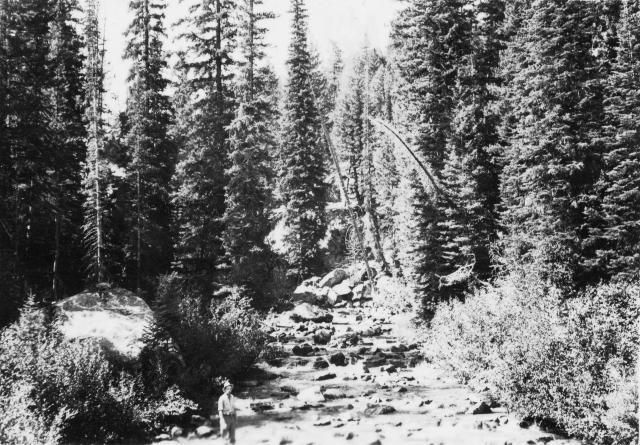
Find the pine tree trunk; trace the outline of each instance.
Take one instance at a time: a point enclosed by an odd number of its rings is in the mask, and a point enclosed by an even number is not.
[[[136,196],[137,218],[137,224],[136,257],[136,291],[138,296],[141,297],[141,275],[142,271],[141,250],[141,230],[142,232],[141,223],[142,220],[141,215],[141,194],[140,173],[139,166],[136,172]]]
[[[54,301],[58,299],[59,267],[60,255],[61,242],[60,244],[61,225],[61,221],[60,212],[57,208],[55,211],[55,217],[54,251],[54,255],[52,271],[53,278],[52,279],[52,297]]]
[[[96,225],[95,229],[96,243],[96,251],[97,283],[103,282],[102,257],[103,246],[102,235],[102,219],[100,179],[100,148],[99,119],[97,85],[94,85],[93,97],[94,123],[95,150],[94,155],[94,171],[95,193],[95,209]]]

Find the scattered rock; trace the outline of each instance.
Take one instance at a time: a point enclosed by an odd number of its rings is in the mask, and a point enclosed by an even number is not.
[[[476,415],[485,414],[489,414],[493,413],[489,405],[483,401],[478,403],[477,403],[473,406],[469,410],[471,414]]]
[[[364,337],[376,337],[382,335],[383,332],[381,327],[379,326],[373,326],[375,327],[370,327],[362,331],[361,335]]]
[[[296,388],[291,386],[285,385],[286,386],[281,386],[280,389],[282,391],[290,394],[295,396],[298,395],[298,391],[299,392]]]
[[[291,299],[294,304],[300,303],[317,304],[320,299],[317,288],[311,285],[303,283],[297,287],[291,295]]]
[[[254,411],[260,413],[266,411],[272,410],[275,408],[274,407],[273,403],[269,402],[256,402],[250,404],[250,408]]]
[[[170,434],[171,438],[175,438],[180,437],[184,435],[184,431],[181,427],[177,426],[173,426],[170,431]]]
[[[342,392],[335,388],[331,388],[326,390],[325,390],[323,394],[326,400],[334,400],[339,399],[346,398],[346,394]]]
[[[333,379],[336,377],[336,374],[332,373],[328,373],[321,375],[315,379],[318,381],[321,381]]]
[[[354,433],[352,432],[348,432],[346,436],[346,440],[352,440],[354,437]]]
[[[330,356],[329,361],[331,363],[337,366],[345,366],[349,363],[348,362],[345,356],[342,352],[338,352]]]
[[[345,280],[348,276],[347,272],[342,269],[335,269],[323,277],[318,283],[318,287],[333,287]]]
[[[314,426],[327,426],[331,424],[331,419],[321,419],[323,420],[319,420],[313,423]]]
[[[356,277],[360,282],[367,281],[368,281],[369,277],[368,275],[367,268],[363,266],[359,271]],[[377,275],[377,271],[374,267],[370,266],[370,269],[373,277],[374,279]]]
[[[284,360],[281,358],[270,358],[272,359],[267,359],[266,362],[269,365],[273,367],[282,367],[284,364]]]
[[[348,297],[352,295],[352,290],[350,286],[346,283],[342,283],[333,287],[332,290],[337,294],[339,298],[344,299],[349,299]]]
[[[163,433],[165,434],[160,434],[156,436],[155,436],[154,440],[158,442],[172,440],[172,438],[169,434]]]
[[[297,305],[291,312],[290,316],[292,320],[296,322],[307,321],[312,321],[317,323],[324,322],[330,323],[333,320],[333,316],[326,311],[320,308],[305,302]]]
[[[329,330],[323,329],[319,329],[321,330],[316,331],[313,336],[313,340],[315,344],[326,345],[331,340],[332,334]]]
[[[328,368],[330,366],[328,362],[323,358],[319,356],[313,364],[313,369],[319,370]]]
[[[382,366],[386,364],[386,359],[385,357],[377,356],[371,356],[364,361],[364,365],[368,368],[377,367]]]
[[[387,405],[369,405],[365,410],[365,415],[369,416],[390,414],[396,412],[396,410],[393,406]]]
[[[294,355],[306,357],[307,356],[313,352],[313,348],[310,344],[306,343],[302,345],[296,345],[292,348],[292,352]]]
[[[271,392],[270,393],[270,397],[274,399],[281,400],[289,398],[291,395],[290,393],[283,391],[273,391]]]
[[[297,399],[306,403],[311,404],[317,404],[325,401],[321,386],[311,386],[313,387],[306,388],[300,391],[297,396]]]
[[[195,430],[197,437],[201,438],[210,436],[214,433],[214,429],[213,428],[209,426],[204,425],[199,427]]]
[[[525,419],[523,419],[519,424],[520,428],[522,428],[526,429],[530,427],[533,423],[533,422],[531,419],[527,418]]]
[[[339,296],[338,295],[333,289],[329,289],[327,293],[326,300],[326,304],[330,306],[334,306],[334,307],[341,301]]]

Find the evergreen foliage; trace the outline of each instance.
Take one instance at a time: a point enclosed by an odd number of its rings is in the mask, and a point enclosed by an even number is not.
[[[603,173],[597,185],[602,201],[602,221],[592,229],[596,235],[598,267],[603,268],[606,276],[636,277],[640,266],[640,77],[640,7],[636,2],[624,0],[622,4],[620,21],[617,27],[617,55],[605,88],[605,135],[606,145],[603,163]]]
[[[228,166],[228,127],[233,117],[234,99],[232,86],[234,61],[232,57],[237,29],[232,19],[235,3],[229,0],[200,0],[192,6],[189,17],[183,23],[191,28],[185,36],[189,44],[189,56],[181,67],[187,71],[183,74],[183,97],[182,109],[178,111],[180,120],[174,124],[181,141],[174,180],[174,189],[172,197],[176,238],[175,243],[174,269],[199,282],[205,294],[211,292],[218,277],[217,266],[223,262],[224,254],[221,235],[224,229],[225,193],[226,180],[225,171]]]
[[[465,60],[471,52],[472,14],[463,1],[453,0],[440,0],[429,2],[415,0],[411,2],[401,13],[394,26],[394,47],[397,53],[396,62],[401,81],[398,104],[402,104],[403,121],[413,135],[418,154],[425,160],[437,180],[442,179],[449,143],[453,130],[452,126],[456,104],[456,85],[461,79],[461,61]],[[408,218],[415,219],[417,233],[412,237],[411,250],[413,258],[409,274],[415,277],[416,289],[423,298],[426,314],[432,313],[439,298],[438,285],[438,276],[452,272],[451,265],[444,256],[447,239],[445,228],[444,198],[437,195],[430,185],[415,180],[411,185],[415,198]]]
[[[139,293],[152,287],[157,276],[168,269],[171,259],[170,212],[169,184],[174,168],[175,157],[173,145],[167,136],[172,113],[169,99],[165,92],[168,82],[164,77],[163,71],[167,66],[162,47],[164,10],[167,2],[157,0],[134,0],[129,3],[134,17],[127,33],[129,39],[125,54],[134,63],[130,76],[131,87],[127,110],[128,128],[126,140],[131,155],[127,170],[132,194],[130,198],[132,238],[128,246],[130,275],[135,277],[135,287]]]
[[[504,209],[502,220],[508,232],[505,242],[505,256],[514,261],[536,262],[548,271],[550,278],[564,284],[582,283],[600,278],[587,264],[593,254],[585,243],[588,234],[586,214],[597,204],[594,199],[594,186],[600,174],[603,147],[600,129],[603,118],[603,95],[599,69],[592,51],[597,12],[596,4],[570,1],[564,2],[533,2],[531,19],[525,22],[509,45],[517,46],[521,57],[511,58],[513,76],[507,97],[515,122],[506,141],[505,164],[501,184],[501,193]]]
[[[290,267],[289,275],[296,281],[300,281],[306,276],[318,270],[321,264],[321,249],[319,243],[324,238],[327,225],[325,207],[327,199],[325,156],[321,139],[320,118],[313,83],[312,61],[307,42],[306,9],[303,0],[291,0],[291,11],[293,15],[292,30],[292,37],[287,64],[289,71],[289,75],[284,102],[284,111],[282,129],[281,165],[279,175],[279,186],[285,207],[285,224],[287,228],[288,260]]]
[[[238,61],[241,71],[236,90],[239,103],[234,118],[229,127],[230,137],[229,166],[226,172],[228,182],[226,187],[223,241],[223,245],[230,270],[229,281],[237,286],[247,286],[255,297],[261,297],[269,276],[270,251],[264,241],[270,230],[269,211],[272,201],[269,181],[273,175],[269,158],[275,147],[274,135],[272,131],[274,112],[269,96],[267,72],[261,67],[264,49],[262,20],[273,16],[258,10],[263,3],[259,0],[245,0],[240,6],[241,19],[239,28],[241,57]]]
[[[84,230],[87,262],[89,275],[89,282],[97,283],[106,280],[105,235],[104,228],[108,172],[104,154],[104,139],[105,135],[103,114],[104,110],[103,100],[104,90],[104,38],[101,34],[99,27],[99,11],[97,1],[91,0],[86,7],[84,22],[85,48],[84,87],[86,108],[87,150],[85,160],[83,181],[85,200],[84,205],[85,215]]]

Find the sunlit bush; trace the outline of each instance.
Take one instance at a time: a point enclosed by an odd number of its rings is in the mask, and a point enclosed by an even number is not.
[[[179,384],[187,394],[206,408],[219,388],[220,377],[233,378],[246,371],[258,358],[266,342],[267,336],[262,326],[262,316],[252,306],[249,298],[243,296],[241,288],[227,288],[223,295],[207,302],[196,292],[191,291],[177,275],[170,275],[162,279],[157,303],[158,323],[161,328],[156,334],[156,339],[164,332],[172,339],[176,354],[157,353],[167,359],[178,354],[184,365],[174,369],[173,374],[168,380]],[[164,346],[155,349],[166,349],[170,346],[165,341]],[[159,364],[159,369],[166,365]]]
[[[111,443],[134,439],[143,440],[158,426],[158,417],[162,407],[167,406],[174,410],[176,405],[189,406],[189,402],[172,394],[150,397],[139,379],[113,366],[97,343],[91,340],[73,341],[64,339],[53,324],[47,323],[43,311],[28,303],[23,309],[19,320],[0,333],[0,443],[15,444],[53,444],[61,442]]]
[[[636,284],[608,284],[589,289],[574,298],[565,299],[558,290],[534,273],[513,274],[468,298],[465,303],[456,302],[440,307],[432,323],[431,340],[427,351],[434,360],[451,368],[461,380],[480,388],[489,387],[494,396],[526,416],[550,420],[569,433],[603,444],[627,444],[637,440],[637,396],[633,385],[638,357],[638,327],[640,286]]]

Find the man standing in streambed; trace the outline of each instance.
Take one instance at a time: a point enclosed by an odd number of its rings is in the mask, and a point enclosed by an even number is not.
[[[233,386],[230,382],[224,383],[223,392],[218,401],[218,410],[220,421],[220,427],[221,437],[226,439],[227,443],[235,444],[235,432],[237,421],[235,398],[232,394]]]

